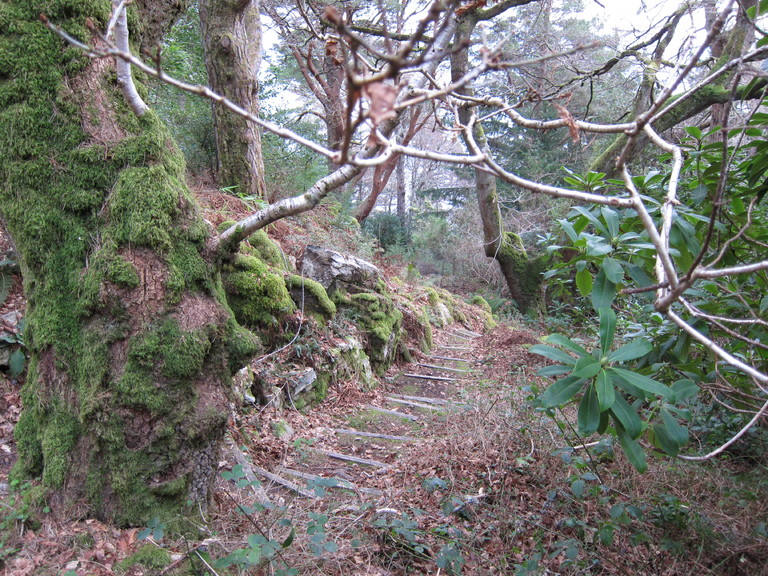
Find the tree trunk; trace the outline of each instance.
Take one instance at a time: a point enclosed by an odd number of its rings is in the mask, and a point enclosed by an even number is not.
[[[400,156],[398,159],[396,169],[397,210],[397,214],[404,226],[406,223],[406,194],[405,157]]]
[[[88,514],[119,525],[144,524],[154,516],[166,518],[180,513],[190,500],[195,506],[207,504],[227,423],[231,371],[237,366],[232,350],[244,357],[259,347],[255,337],[238,326],[224,300],[216,267],[203,249],[209,232],[184,182],[184,162],[166,129],[151,110],[138,119],[128,110],[112,78],[112,60],[81,57],[39,23],[39,8],[21,0],[1,3],[0,18],[0,78],[4,78],[0,100],[0,208],[17,246],[28,301],[26,341],[30,356],[28,376],[22,392],[23,409],[15,432],[19,457],[13,473],[15,477],[39,477],[55,512]],[[70,0],[46,2],[46,17],[81,38],[96,38],[82,25],[88,18],[103,30],[110,16],[110,1]]]
[[[258,74],[261,57],[261,30],[258,0],[200,0],[199,4],[206,65],[210,88],[231,100],[253,114],[258,116]],[[217,153],[218,182],[221,187],[233,187],[237,193],[265,199],[264,174],[260,135],[256,126],[245,119],[230,112],[223,107],[213,104],[214,127]]]
[[[519,236],[505,231],[498,199],[497,184],[496,177],[486,171],[475,169],[475,191],[483,228],[484,246],[485,255],[494,259],[498,262],[511,296],[522,312],[539,307],[541,276],[541,265],[538,260],[530,260]],[[452,81],[457,81],[469,71],[469,58],[467,48],[452,53],[451,60]],[[477,23],[470,13],[457,26],[454,45],[470,46],[469,40]],[[474,138],[481,150],[488,151],[488,145],[482,125],[478,123],[474,128]],[[471,112],[463,107],[459,112],[459,120],[465,125],[470,121]],[[470,87],[464,87],[461,92],[471,96],[473,92]]]

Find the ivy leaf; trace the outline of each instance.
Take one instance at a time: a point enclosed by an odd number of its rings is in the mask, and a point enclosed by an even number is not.
[[[578,411],[577,421],[579,432],[582,436],[588,436],[592,434],[598,429],[600,422],[600,410],[596,391],[594,385],[590,385],[581,400]]]
[[[16,349],[11,355],[9,361],[9,373],[12,378],[15,378],[22,374],[24,370],[26,361],[26,357],[24,353],[21,349]]]

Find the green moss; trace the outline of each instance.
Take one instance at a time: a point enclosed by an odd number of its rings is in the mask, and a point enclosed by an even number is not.
[[[179,198],[181,183],[170,176],[162,166],[154,166],[128,168],[120,172],[108,204],[110,216],[113,220],[111,228],[112,237],[120,244],[131,244],[135,246],[144,246],[168,252],[172,244],[171,235],[173,228],[173,217],[178,209]]]
[[[371,292],[361,292],[361,293],[350,295],[351,306],[355,309],[354,317],[368,337],[368,346],[366,350],[377,373],[381,376],[394,359],[401,330],[402,314],[395,306],[392,300],[384,295]]]
[[[217,232],[221,233],[222,232],[226,231],[228,229],[232,226],[236,224],[236,221],[232,220],[226,220],[217,226]]]
[[[293,299],[297,306],[302,306],[302,297],[304,300],[304,310],[313,313],[320,313],[322,321],[332,318],[336,313],[337,309],[335,304],[329,297],[323,286],[317,282],[301,276],[295,275],[291,275],[285,278],[286,285],[291,294]]]
[[[246,361],[262,352],[263,347],[257,336],[250,331],[238,324],[233,316],[227,322],[225,328],[225,340],[227,343],[227,352],[230,374],[233,374],[242,367]]]
[[[221,407],[229,386],[227,370],[260,348],[256,337],[216,314],[210,324],[194,330],[181,330],[176,305],[187,291],[226,304],[213,267],[206,264],[200,252],[208,231],[184,182],[184,160],[153,111],[138,118],[127,109],[112,72],[89,78],[89,92],[83,92],[76,75],[86,70],[90,60],[39,24],[39,6],[29,2],[0,2],[0,208],[19,251],[28,303],[26,340],[31,356],[27,381],[22,393],[24,407],[16,431],[19,456],[13,477],[41,476],[46,490],[61,488],[59,495],[80,500],[94,515],[119,524],[142,523],[161,512],[172,516],[183,510],[188,498],[204,498],[205,473],[213,474],[217,463],[214,449],[225,429],[226,410]],[[99,0],[53,0],[43,4],[48,17],[84,42],[92,35],[83,26],[87,16],[102,26],[109,20],[110,4]],[[90,122],[100,123],[105,113],[127,132],[123,139],[84,133]],[[136,268],[149,261],[155,285],[141,291],[142,278]],[[195,392],[202,381],[210,387],[210,407],[200,407]],[[105,98],[94,99],[91,86]]]
[[[264,230],[259,230],[248,238],[248,242],[256,252],[259,258],[276,269],[281,270],[286,270],[286,265],[287,259],[276,243],[270,239]]]
[[[118,573],[126,573],[128,569],[136,565],[140,565],[147,569],[159,571],[169,565],[172,561],[170,553],[166,550],[154,544],[146,544],[135,553],[115,565],[115,568]]]
[[[80,429],[77,418],[69,412],[62,406],[56,406],[53,411],[53,415],[48,418],[42,436],[42,447],[44,464],[43,479],[43,485],[51,489],[58,489],[62,487],[66,479],[69,467],[70,452],[75,445]]]
[[[509,232],[505,234],[505,241],[499,251],[497,258],[506,276],[510,276],[516,280],[519,294],[515,299],[519,309],[523,312],[531,308],[535,309],[541,306],[541,295],[540,290],[543,279],[542,274],[545,268],[547,260],[544,255],[534,258],[530,258],[526,251],[521,238],[517,235]]]
[[[469,303],[475,306],[479,307],[488,313],[492,313],[492,309],[489,303],[479,294],[474,294],[471,299]]]
[[[467,321],[466,315],[462,311],[459,303],[453,294],[443,289],[437,289],[440,301],[447,307],[450,312],[451,316],[455,322],[463,323]]]
[[[166,297],[169,303],[177,303],[184,291],[194,291],[209,288],[213,272],[212,268],[201,256],[197,246],[188,242],[175,242],[173,250],[168,258],[169,274]]]
[[[253,256],[237,255],[231,269],[224,274],[224,287],[228,297],[228,301],[238,321],[245,326],[260,327],[267,327],[276,324],[281,318],[295,310],[295,306],[289,294],[282,276],[271,271],[264,262]]]
[[[329,293],[329,297],[331,300],[337,307],[350,306],[352,305],[352,301],[349,294],[344,291],[339,289],[335,289]]]
[[[424,330],[424,337],[419,347],[422,352],[427,353],[431,351],[433,347],[433,337],[432,328],[428,313],[426,309],[422,307],[422,313],[420,318],[421,324]]]
[[[189,392],[192,377],[200,372],[211,348],[211,337],[203,330],[188,332],[180,330],[177,320],[169,319],[157,328],[148,330],[132,339],[128,352],[128,358],[123,375],[115,384],[115,391],[120,394],[122,403],[128,406],[148,409],[152,413],[160,413],[168,410],[174,401],[175,394],[169,394],[168,390],[158,386],[158,374],[172,387],[181,388]]]

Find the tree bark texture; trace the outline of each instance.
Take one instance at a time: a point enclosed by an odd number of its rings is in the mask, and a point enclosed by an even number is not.
[[[233,101],[252,114],[258,115],[258,74],[261,58],[261,29],[258,0],[200,0],[199,5],[207,72],[211,89]],[[223,107],[213,104],[214,127],[217,153],[218,182],[221,187],[233,187],[237,193],[261,198],[265,197],[264,173],[260,134],[257,127],[245,119],[230,112]]]
[[[496,177],[486,171],[475,169],[475,192],[482,223],[485,255],[496,260],[504,277],[511,297],[522,312],[538,307],[540,298],[541,264],[535,259],[529,259],[519,236],[505,231],[498,196]],[[467,46],[478,20],[471,13],[464,16],[457,26],[454,44]],[[452,81],[457,81],[469,71],[469,56],[467,48],[451,54],[451,67]],[[483,126],[478,123],[474,128],[474,140],[483,152],[488,152],[488,146]],[[459,119],[465,126],[470,122],[471,112],[465,108],[459,110]],[[471,96],[473,92],[471,87],[467,86],[461,91]]]
[[[23,409],[15,432],[19,458],[12,474],[18,478],[39,477],[54,512],[91,515],[121,525],[142,525],[157,515],[164,519],[179,514],[190,500],[196,507],[207,503],[219,460],[219,448],[226,429],[231,372],[236,368],[233,358],[257,351],[258,340],[235,323],[222,291],[217,268],[205,254],[209,230],[184,182],[184,160],[164,126],[151,109],[139,118],[129,111],[114,80],[114,62],[106,59],[91,60],[71,49],[40,24],[38,3],[16,0],[0,3],[0,210],[16,243],[28,301],[26,342],[30,356],[27,380],[22,391]],[[103,30],[110,15],[110,1],[54,0],[46,3],[46,17],[80,37],[100,41],[82,25],[88,18]]]

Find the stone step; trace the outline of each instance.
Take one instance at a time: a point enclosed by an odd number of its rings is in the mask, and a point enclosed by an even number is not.
[[[432,404],[423,403],[392,397],[385,397],[386,400],[394,403],[412,407],[433,410],[444,410],[445,406],[440,406]]]
[[[378,433],[373,433],[354,430],[342,429],[330,429],[335,433],[339,434],[357,436],[365,438],[372,438],[402,441],[416,441],[418,438],[406,436],[382,434]]]
[[[389,415],[413,421],[417,421],[420,419],[416,416],[412,415],[387,409],[378,406],[367,404],[363,406],[368,409],[383,413]]]
[[[469,370],[461,369],[454,368],[437,365],[422,363],[415,364],[420,367],[428,368],[446,371],[458,373],[462,373],[466,374],[471,372]]]
[[[312,447],[307,449],[311,451],[323,454],[331,458],[349,462],[381,468],[389,468],[390,465],[376,460],[358,457],[344,454],[320,448]]]
[[[405,400],[409,400],[413,401],[446,406],[458,406],[463,404],[450,400],[430,397],[418,396],[395,394],[393,393],[388,396],[395,398],[399,398]]]
[[[338,481],[337,486],[322,486],[325,488],[330,488],[350,490],[355,492],[377,496],[383,496],[384,492],[380,490],[376,489],[361,487],[347,480],[336,477],[325,477],[283,467],[279,467],[279,471],[284,474],[291,475],[300,478],[317,482],[317,481],[330,479]]]
[[[440,381],[449,382],[454,382],[458,380],[457,378],[453,378],[436,376],[424,375],[412,373],[406,373],[402,376],[407,377],[428,380]]]

